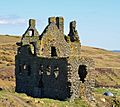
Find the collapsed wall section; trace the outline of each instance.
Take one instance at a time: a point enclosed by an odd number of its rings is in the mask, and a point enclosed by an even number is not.
[[[70,84],[70,93],[72,93],[70,99],[71,97],[71,100],[76,98],[83,97],[87,98],[89,101],[93,100],[92,89],[93,84],[92,83],[91,72],[94,66],[94,61],[90,58],[86,57],[74,56],[70,56],[68,59],[68,69],[69,67],[68,74],[68,81]]]

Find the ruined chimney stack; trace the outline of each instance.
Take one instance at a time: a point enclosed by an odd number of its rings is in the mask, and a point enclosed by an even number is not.
[[[56,24],[56,17],[49,17],[48,22],[49,24],[54,23]]]
[[[71,23],[70,21],[70,30],[76,30],[76,21],[72,21]]]
[[[64,18],[62,17],[50,17],[48,21],[49,24],[54,23],[56,24],[59,30],[63,33],[64,33]]]
[[[37,22],[33,19],[29,19],[29,26],[35,27],[36,23]]]
[[[71,42],[78,41],[79,41],[79,38],[78,33],[76,29],[76,21],[72,21],[71,23],[70,21],[70,31],[68,35],[69,37],[70,35],[70,38]]]
[[[64,33],[64,18],[62,17],[56,17],[56,24],[61,32]]]

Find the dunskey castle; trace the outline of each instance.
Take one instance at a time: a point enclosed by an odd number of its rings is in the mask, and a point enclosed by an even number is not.
[[[29,22],[29,26],[28,28],[22,36],[21,41],[16,43],[18,45],[18,49],[17,54],[15,58],[16,66],[15,70],[16,82],[16,92],[25,93],[28,95],[35,97],[46,98],[50,98],[62,100],[80,98],[78,97],[83,96],[90,100],[91,92],[91,80],[90,76],[92,72],[91,73],[94,64],[92,59],[85,57],[81,57],[81,45],[76,27],[76,21],[74,21],[70,22],[70,30],[68,35],[64,35],[64,21],[63,17],[50,17],[48,21],[48,26],[44,29],[43,33],[39,34],[35,26],[36,24],[34,19],[30,19]]]

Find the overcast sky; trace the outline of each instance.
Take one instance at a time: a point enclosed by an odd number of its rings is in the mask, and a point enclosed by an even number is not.
[[[84,45],[102,48],[110,50],[120,50],[120,0],[1,0],[0,3],[0,34],[5,34],[22,35],[28,26],[27,27],[29,18],[33,18],[37,20],[37,28],[40,34],[41,34],[43,30],[47,24],[48,20],[48,17],[53,16],[63,16],[65,20],[65,34],[68,34],[69,30],[69,22],[73,20],[77,20],[77,28],[81,41],[82,45]]]

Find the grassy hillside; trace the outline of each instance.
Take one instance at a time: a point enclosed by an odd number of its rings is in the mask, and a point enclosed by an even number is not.
[[[93,72],[93,76],[96,81],[96,83],[102,86],[103,86],[110,87],[108,86],[115,87],[120,87],[120,75],[119,77],[120,73],[120,53],[108,51],[103,49],[96,48],[90,47],[82,46],[82,56],[87,56],[92,58],[95,62],[95,70]]]
[[[18,36],[14,36],[10,35],[12,36],[8,35],[0,35],[0,45],[3,44],[15,44],[15,42],[20,40],[20,37]]]
[[[15,56],[17,48],[16,46],[16,42],[19,41],[20,41],[20,37],[16,36],[2,35],[0,35],[0,88],[6,89],[9,90],[13,89],[15,86],[14,70],[15,66],[14,68],[15,62]]]
[[[95,62],[95,67],[98,68],[116,68],[120,69],[120,53],[109,51],[103,49],[97,48],[92,47],[82,46],[82,53],[80,53],[84,56],[87,56],[93,58]]]

